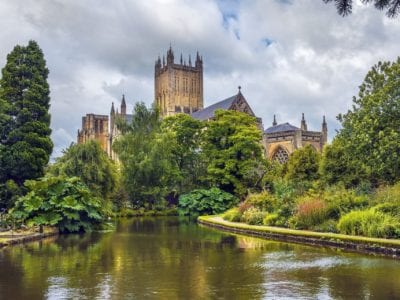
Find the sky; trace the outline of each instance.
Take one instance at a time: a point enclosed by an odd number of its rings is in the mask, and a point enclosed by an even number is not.
[[[370,6],[363,5],[356,1],[352,15],[345,17],[338,16],[333,4],[324,4],[322,0],[148,0],[144,1],[128,0],[109,1],[105,0],[10,0],[0,2],[0,67],[5,66],[7,54],[18,44],[25,45],[32,39],[38,42],[44,53],[50,73],[48,78],[51,94],[52,138],[55,145],[53,157],[61,155],[61,151],[76,141],[77,130],[81,127],[81,119],[86,113],[109,114],[112,102],[119,105],[123,93],[126,97],[129,111],[133,111],[133,104],[141,100],[150,106],[154,98],[154,63],[158,55],[164,55],[171,44],[176,58],[182,53],[187,60],[190,53],[193,58],[197,50],[204,58],[204,105],[207,106],[236,94],[240,85],[243,94],[257,116],[263,119],[264,127],[269,128],[276,113],[278,123],[288,122],[300,126],[301,113],[305,113],[309,130],[321,130],[322,115],[326,115],[330,141],[341,126],[335,118],[340,113],[344,113],[352,106],[352,97],[358,93],[358,88],[370,68],[379,61],[394,61],[400,54],[400,18],[390,19],[382,12]]]

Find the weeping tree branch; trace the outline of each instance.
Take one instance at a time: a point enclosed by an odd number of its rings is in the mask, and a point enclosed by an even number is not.
[[[387,9],[386,14],[388,17],[393,18],[397,17],[400,12],[400,0],[361,0],[362,3],[365,4],[373,3],[376,9],[383,10]],[[334,3],[339,14],[343,16],[346,16],[352,13],[353,4],[353,0],[321,0],[326,3],[334,2]]]

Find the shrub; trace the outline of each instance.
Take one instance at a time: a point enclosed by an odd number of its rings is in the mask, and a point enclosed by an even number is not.
[[[327,205],[328,217],[337,220],[343,215],[353,210],[359,210],[364,208],[368,205],[369,199],[366,195],[357,195],[355,191],[346,189],[342,186],[336,186],[328,189],[321,196],[324,200]]]
[[[400,206],[400,182],[399,182],[392,186],[384,186],[378,189],[372,198],[373,203],[387,203],[385,202],[398,203]]]
[[[249,194],[246,199],[245,202],[250,205],[260,209],[260,210],[264,211],[273,212],[277,205],[277,199],[267,191],[262,191],[264,192],[258,193]]]
[[[61,232],[73,232],[86,231],[92,229],[94,225],[98,225],[102,221],[104,213],[100,198],[93,197],[87,186],[77,177],[68,178],[62,177],[46,177],[36,181],[31,180],[25,181],[25,186],[30,190],[27,195],[18,199],[11,213],[15,218],[21,221],[25,221],[29,226],[36,225],[44,225],[57,226]]]
[[[254,207],[251,207],[243,213],[242,217],[242,221],[250,225],[262,225],[263,223],[263,221],[267,213],[260,210]]]
[[[264,225],[270,226],[274,226],[278,220],[279,219],[279,215],[275,213],[271,213],[273,214],[268,214],[264,217],[263,222]]]
[[[313,226],[323,223],[327,217],[327,207],[324,201],[318,198],[306,198],[297,204],[295,218],[296,224],[296,228],[305,229],[309,229]]]
[[[389,215],[383,213],[374,209],[367,209],[369,210],[357,211],[353,211],[341,217],[337,226],[340,233],[346,234],[357,235],[361,235],[370,237],[387,238],[396,238],[400,237],[400,221],[396,218]]]
[[[392,203],[388,202],[390,203],[382,203],[375,206],[373,208],[375,211],[384,213],[400,219],[400,203]]]
[[[247,210],[252,207],[253,207],[253,205],[247,202],[241,202],[238,207],[238,209],[240,213],[241,214],[242,214]]]
[[[337,233],[337,221],[330,219],[322,223],[314,226],[311,228],[313,231],[322,232],[330,232]]]
[[[235,207],[230,209],[224,213],[223,218],[225,220],[233,222],[240,222],[242,215],[242,214],[239,210],[239,208]]]
[[[223,212],[237,204],[239,200],[233,195],[214,187],[208,190],[206,189],[198,189],[191,192],[183,195],[179,197],[179,205],[178,205],[180,213],[184,215],[206,215],[219,214]]]

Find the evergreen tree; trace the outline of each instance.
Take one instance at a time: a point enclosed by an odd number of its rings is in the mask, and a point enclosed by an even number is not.
[[[30,41],[26,47],[17,45],[7,57],[7,62],[2,71],[2,77],[0,81],[0,99],[6,102],[2,116],[0,111],[1,155],[0,159],[1,173],[0,177],[2,181],[9,180],[15,181],[18,185],[22,185],[25,180],[37,178],[44,174],[44,168],[48,162],[53,146],[50,136],[51,132],[49,108],[50,104],[49,87],[47,81],[48,71],[42,50],[35,41]]]

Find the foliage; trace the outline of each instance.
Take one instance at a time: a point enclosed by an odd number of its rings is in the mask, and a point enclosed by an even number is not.
[[[73,232],[86,231],[92,229],[93,225],[98,224],[102,221],[104,212],[99,198],[93,197],[87,186],[77,177],[67,178],[60,176],[58,177],[45,177],[37,181],[31,180],[26,181],[25,185],[29,190],[28,194],[18,199],[11,213],[16,219],[26,222],[29,226],[36,225],[44,225],[57,226],[61,232]]]
[[[353,211],[341,217],[337,226],[340,233],[355,235],[361,235],[370,237],[387,238],[400,238],[400,223],[399,219],[389,215],[381,212],[374,209],[368,209],[361,211]]]
[[[268,192],[269,191],[263,191],[260,193],[255,193],[249,194],[246,198],[245,202],[249,204],[251,206],[253,206],[263,211],[273,212],[276,208],[277,210],[278,202],[277,204],[278,201],[276,197]]]
[[[242,218],[242,214],[239,209],[238,207],[234,207],[230,209],[223,214],[223,219],[228,221],[235,222],[240,222],[241,218]]]
[[[118,126],[123,134],[114,143],[114,150],[117,154],[121,163],[121,168],[123,185],[134,208],[138,208],[143,207],[150,208],[157,205],[162,205],[165,201],[165,196],[171,191],[171,187],[175,186],[176,178],[179,177],[179,171],[177,167],[171,160],[172,152],[174,145],[170,141],[174,139],[173,133],[169,132],[161,132],[160,128],[159,111],[155,108],[147,108],[144,103],[136,103],[131,124],[125,123],[119,119]]]
[[[48,111],[50,105],[49,86],[47,82],[48,72],[42,51],[35,41],[30,41],[27,46],[15,46],[13,50],[7,57],[7,62],[2,71],[2,77],[0,81],[0,95],[2,110],[0,114],[0,181],[12,180],[21,186],[26,179],[34,179],[44,175],[44,168],[48,162],[53,146],[50,136],[51,132],[50,125],[50,115]]]
[[[244,113],[230,110],[216,110],[214,120],[208,123],[204,134],[203,151],[204,159],[207,164],[207,178],[211,184],[215,185],[226,191],[242,197],[247,193],[247,189],[256,187],[261,184],[261,180],[265,172],[265,161],[262,156],[262,144],[261,146],[262,135],[261,131],[257,128],[256,119]]]
[[[362,0],[362,3],[366,4],[369,3],[373,3],[375,7],[376,8],[380,10],[388,9],[387,10],[386,15],[389,17],[396,17],[400,11],[400,0]],[[325,3],[334,2],[338,12],[340,15],[345,16],[351,14],[353,5],[353,0],[323,0]]]
[[[268,214],[264,217],[263,221],[263,225],[270,226],[275,226],[279,219],[279,215],[275,213],[271,213],[273,214]]]
[[[353,210],[358,210],[366,207],[369,201],[369,197],[365,195],[358,195],[355,190],[350,189],[346,189],[342,186],[333,186],[325,190],[320,196],[324,200],[327,205],[327,209],[328,217],[332,219],[337,220],[343,215]]]
[[[238,199],[234,196],[215,187],[209,189],[198,189],[191,192],[183,195],[179,197],[179,204],[178,208],[183,215],[206,215],[219,214],[223,212],[237,204],[238,204]]]
[[[286,179],[291,180],[295,182],[300,181],[310,181],[318,179],[318,172],[320,156],[318,152],[310,145],[307,145],[304,147],[294,151],[290,157],[288,161],[287,168]]]
[[[241,218],[242,221],[250,225],[262,225],[264,219],[267,214],[267,213],[262,211],[257,208],[253,207],[250,207],[249,209],[244,212]]]
[[[367,177],[375,186],[384,183],[393,183],[400,178],[400,130],[400,92],[399,88],[400,70],[400,58],[395,62],[380,62],[371,69],[366,76],[360,88],[358,96],[353,98],[353,107],[346,114],[337,116],[342,125],[342,128],[335,139],[343,148],[343,152],[350,157],[345,160],[353,163],[356,167],[361,166],[366,173]]]
[[[163,119],[161,125],[161,132],[171,138],[167,141],[171,146],[171,154],[170,161],[177,167],[178,173],[175,179],[176,183],[173,189],[179,194],[185,193],[201,186],[200,180],[205,174],[205,167],[200,150],[201,134],[204,127],[204,123],[193,118],[186,114],[177,114]]]
[[[24,188],[19,186],[12,180],[8,180],[4,183],[0,183],[0,210],[5,210],[12,207],[17,199],[21,196],[22,196],[24,192]]]
[[[298,202],[296,208],[296,212],[294,216],[295,227],[299,229],[310,229],[314,226],[322,223],[327,220],[328,212],[326,203],[322,200],[318,198],[312,197],[306,197]]]
[[[354,187],[360,184],[364,180],[366,179],[366,171],[360,162],[351,158],[351,153],[346,152],[344,147],[339,139],[334,139],[331,145],[326,145],[323,150],[319,167],[319,171],[322,182],[326,185],[332,185],[342,183],[348,188]]]
[[[56,163],[49,168],[49,173],[55,176],[78,177],[83,181],[96,196],[103,197],[107,200],[113,192],[117,182],[117,173],[115,165],[103,150],[98,142],[92,140],[82,144],[73,144],[66,150],[61,158],[57,159]]]

